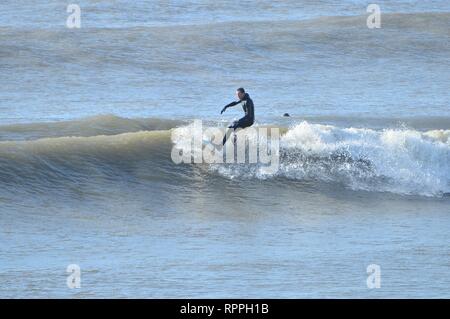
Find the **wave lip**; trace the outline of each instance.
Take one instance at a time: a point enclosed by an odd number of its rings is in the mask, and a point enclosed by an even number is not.
[[[55,122],[32,123],[16,124],[0,125],[0,140],[6,141],[35,140],[45,138],[52,138],[73,136],[76,137],[86,137],[104,135],[115,135],[132,132],[145,131],[168,130],[186,122],[179,120],[152,118],[135,118],[131,119],[108,114],[89,117],[67,121]]]

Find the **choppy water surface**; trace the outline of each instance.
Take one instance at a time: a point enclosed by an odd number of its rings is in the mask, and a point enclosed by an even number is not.
[[[5,297],[342,297],[449,297],[450,153],[450,7],[447,1],[381,1],[382,29],[367,29],[365,1],[301,2],[201,1],[81,1],[82,27],[76,30],[65,29],[66,4],[59,1],[29,2],[3,1],[0,5],[0,243],[0,296]],[[172,146],[181,147],[171,133],[188,134],[193,119],[207,120],[208,125],[221,127],[242,114],[240,108],[218,115],[239,85],[246,88],[256,104],[256,127],[267,125],[281,127],[279,170],[269,174],[259,165],[175,165],[170,158]],[[82,289],[68,289],[66,266],[78,263],[82,272]],[[381,265],[382,288],[368,290],[366,267],[371,264]]]

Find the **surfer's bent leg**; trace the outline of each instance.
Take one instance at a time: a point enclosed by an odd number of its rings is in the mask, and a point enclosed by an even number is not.
[[[236,129],[239,121],[234,121],[233,124],[229,125],[225,135],[223,139],[223,144],[221,145],[225,145],[226,142],[230,135],[231,135],[232,131]]]
[[[251,126],[253,123],[253,121],[249,121],[248,119],[244,117],[237,121],[234,121],[232,125],[228,126],[229,129],[227,131],[223,139],[223,144],[224,146],[226,142],[230,135],[231,135],[232,131],[234,131],[239,128],[243,129],[244,128]]]

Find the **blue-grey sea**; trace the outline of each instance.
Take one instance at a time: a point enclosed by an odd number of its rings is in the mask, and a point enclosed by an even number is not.
[[[171,0],[167,1],[72,0],[80,9],[80,28],[68,28],[68,1],[0,0],[0,298],[450,298],[450,2],[446,0],[376,1],[381,11],[380,28],[368,28],[368,1],[356,0],[330,1]],[[220,128],[244,115],[239,106],[220,114],[222,107],[233,100],[236,88],[244,87],[255,103],[256,127],[275,126],[281,129],[279,171],[268,173],[259,165],[174,164],[170,153],[177,144],[172,132],[187,132],[195,119]],[[79,266],[80,287],[74,287],[67,272],[68,265]],[[379,273],[368,273],[368,265],[378,265]],[[379,280],[375,288],[370,282],[375,274]]]

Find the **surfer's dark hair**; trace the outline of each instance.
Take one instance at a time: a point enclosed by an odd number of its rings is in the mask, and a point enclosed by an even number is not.
[[[245,92],[244,88],[240,87],[242,88],[238,88],[237,91],[241,93],[245,93]]]

